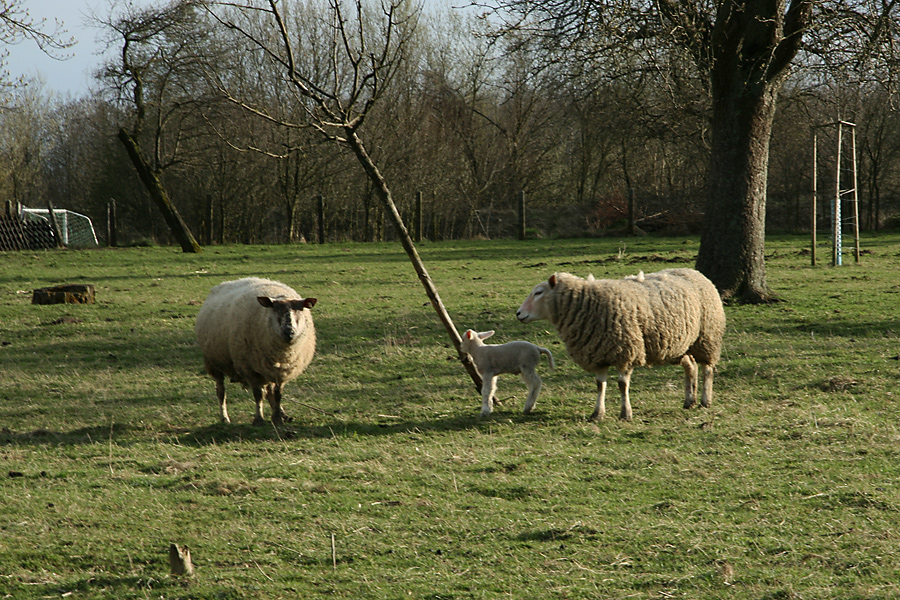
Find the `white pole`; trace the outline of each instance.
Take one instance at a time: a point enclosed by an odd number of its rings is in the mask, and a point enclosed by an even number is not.
[[[840,204],[841,194],[841,177],[840,173],[841,169],[842,131],[842,122],[838,121],[837,141],[837,152],[835,172],[835,194],[832,209],[832,266],[839,266],[842,264],[841,255],[841,208]]]

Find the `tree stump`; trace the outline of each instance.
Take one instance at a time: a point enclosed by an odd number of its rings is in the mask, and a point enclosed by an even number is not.
[[[42,305],[51,304],[91,304],[95,302],[95,289],[93,285],[89,284],[66,284],[34,290],[32,300],[32,304],[38,304]]]
[[[194,572],[189,548],[173,543],[169,547],[169,557],[171,572],[172,575],[179,576],[191,577]]]

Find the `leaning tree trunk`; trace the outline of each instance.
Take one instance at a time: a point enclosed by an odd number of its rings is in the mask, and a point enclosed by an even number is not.
[[[376,193],[388,212],[402,244],[432,304],[456,349],[460,360],[472,379],[478,392],[482,392],[482,379],[468,355],[460,350],[461,338],[450,316],[443,305],[437,290],[420,257],[405,225],[397,209],[386,181],[365,148],[361,140],[354,131],[348,130],[347,135],[348,143],[366,172],[368,177],[375,187]]]
[[[161,182],[144,157],[134,138],[124,129],[120,129],[118,136],[125,148],[141,180],[161,212],[170,230],[180,244],[184,253],[198,253],[202,251],[201,247],[192,234],[169,197]]]

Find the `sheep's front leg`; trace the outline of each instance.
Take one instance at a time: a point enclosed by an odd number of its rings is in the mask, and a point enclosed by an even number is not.
[[[252,392],[256,405],[253,425],[257,426],[266,424],[265,423],[263,412],[263,402],[265,391],[263,387],[255,384],[252,387]]]
[[[542,387],[542,381],[538,374],[532,369],[522,369],[521,376],[527,385],[529,390],[527,400],[522,413],[528,414],[533,409],[539,394]]]
[[[698,385],[698,368],[695,359],[689,355],[684,355],[680,363],[684,370],[685,376],[685,394],[684,409],[690,409],[695,404]]]
[[[629,397],[630,379],[633,369],[627,368],[625,369],[620,369],[618,376],[618,385],[621,396],[621,401],[620,420],[632,421],[632,410]]]
[[[223,423],[230,423],[230,419],[228,414],[226,400],[226,392],[224,379],[224,375],[215,375],[217,400],[219,401],[221,419]]]
[[[713,393],[713,382],[714,368],[710,365],[705,363],[703,364],[704,376],[704,380],[701,401],[701,406],[708,408],[711,404]]]
[[[602,419],[605,415],[605,397],[607,385],[608,371],[608,367],[604,367],[596,376],[597,386],[598,391],[595,409],[589,419],[590,420],[595,420]]]
[[[266,387],[266,393],[272,412],[272,422],[276,424],[287,423],[294,420],[284,412],[281,404],[282,400],[282,396],[283,384],[268,384]]]
[[[496,389],[496,382],[497,376],[491,373],[485,373],[482,375],[483,379],[483,384],[482,388],[483,400],[481,416],[485,417],[491,414],[493,406],[492,397],[494,396]]]

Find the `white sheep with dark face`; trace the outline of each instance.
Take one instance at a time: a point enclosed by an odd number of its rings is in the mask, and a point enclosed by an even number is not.
[[[483,397],[481,416],[487,416],[492,412],[493,406],[492,398],[495,396],[497,376],[501,374],[519,374],[528,386],[528,395],[523,412],[527,414],[533,409],[542,386],[542,381],[536,372],[542,354],[547,356],[551,369],[555,368],[554,360],[549,350],[525,341],[516,341],[495,345],[486,345],[483,340],[493,335],[495,331],[479,332],[469,329],[463,334],[459,350],[470,355],[483,381],[482,391]]]
[[[316,298],[302,298],[296,291],[279,282],[257,278],[245,278],[219,284],[213,288],[199,311],[195,327],[195,334],[203,353],[206,371],[215,379],[222,422],[230,423],[226,405],[225,376],[250,388],[256,403],[254,424],[264,423],[262,399],[267,398],[272,411],[271,422],[279,424],[290,420],[281,406],[283,386],[301,374],[311,361],[315,352],[316,334],[310,309],[317,303]]]
[[[591,419],[603,418],[605,411],[605,396],[609,366],[617,368],[621,400],[620,419],[631,420],[632,412],[629,395],[630,377],[634,367],[649,365],[680,364],[685,372],[685,409],[695,404],[698,382],[698,363],[703,364],[704,380],[701,404],[707,408],[712,401],[713,370],[720,358],[725,326],[725,313],[716,287],[704,276],[694,269],[668,269],[655,273],[637,275],[618,280],[582,278],[566,273],[557,273],[535,286],[516,313],[519,320],[525,323],[546,318],[554,325],[569,354],[578,365],[596,376],[598,387],[597,403]]]

